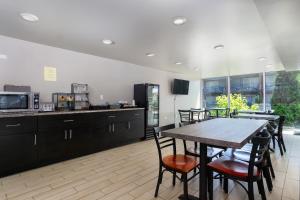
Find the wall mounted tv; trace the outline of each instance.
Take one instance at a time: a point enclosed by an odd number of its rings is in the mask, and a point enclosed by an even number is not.
[[[189,89],[189,81],[186,80],[174,79],[173,83],[172,92],[173,94],[180,95],[188,95]]]

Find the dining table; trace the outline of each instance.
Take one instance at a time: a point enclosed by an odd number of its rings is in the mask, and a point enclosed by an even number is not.
[[[275,121],[279,119],[280,117],[279,115],[267,114],[255,114],[243,113],[239,113],[235,115],[232,115],[232,118],[238,118],[251,119],[262,120]]]
[[[185,126],[179,128],[171,129],[161,132],[162,136],[196,142],[200,143],[199,147],[200,153],[200,166],[199,189],[199,197],[194,196],[190,195],[188,200],[207,200],[207,164],[208,160],[207,155],[207,148],[210,146],[217,146],[227,148],[240,148],[244,146],[251,138],[261,130],[268,124],[268,120],[259,120],[227,118],[217,118],[198,123]],[[180,195],[178,199],[184,199],[184,195]]]

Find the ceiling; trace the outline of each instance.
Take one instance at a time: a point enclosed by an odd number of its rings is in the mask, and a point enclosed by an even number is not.
[[[300,19],[299,0],[170,0],[153,0],[149,1],[133,0],[90,0],[86,1],[78,0],[0,0],[0,34],[11,37],[90,54],[114,59],[173,72],[183,73],[195,77],[208,77],[287,69],[291,70],[300,68],[300,41],[298,19]],[[25,12],[32,13],[38,16],[40,20],[34,23],[23,20],[19,14]],[[175,16],[183,16],[188,19],[185,25],[175,26],[172,22]],[[115,45],[104,45],[101,41],[108,38],[115,41]],[[215,50],[213,47],[220,44],[226,47],[222,50]],[[155,52],[155,57],[148,57],[144,54]],[[259,61],[258,57],[267,57],[266,61]],[[182,62],[182,65],[176,65],[175,62]],[[270,63],[271,67],[265,68]]]

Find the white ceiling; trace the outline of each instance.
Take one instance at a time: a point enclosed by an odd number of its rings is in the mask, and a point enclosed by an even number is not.
[[[140,65],[193,75],[195,77],[207,77],[259,72],[285,69],[298,69],[300,62],[300,41],[298,19],[300,19],[299,8],[299,0],[174,0],[152,0],[148,1],[134,0],[28,0],[0,0],[0,34],[34,42],[124,61]],[[39,17],[40,21],[33,23],[25,21],[18,15],[24,12],[33,13]],[[183,16],[187,18],[187,23],[181,26],[172,25],[172,19],[176,16]],[[111,46],[107,46],[100,43],[105,37],[113,40],[117,43]],[[213,47],[221,43],[225,46],[224,50],[215,51]],[[144,55],[152,51],[156,56],[150,58]],[[257,59],[262,56],[268,59],[262,62]],[[179,66],[174,63],[179,61],[184,64]],[[272,64],[272,68],[266,68],[266,64]],[[196,72],[194,68],[201,68]]]

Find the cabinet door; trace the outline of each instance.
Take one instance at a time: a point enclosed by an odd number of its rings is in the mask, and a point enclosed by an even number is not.
[[[59,161],[66,159],[66,148],[68,140],[68,134],[67,130],[59,129],[51,129],[46,131],[44,130],[40,130],[38,134],[38,155],[39,161],[43,164],[51,163]]]
[[[72,158],[88,154],[89,152],[90,154],[93,144],[93,140],[92,142],[91,134],[88,128],[84,127],[78,127],[78,128],[66,130],[68,131],[68,137],[67,156],[68,158]]]
[[[0,138],[0,175],[5,175],[33,167],[36,163],[37,159],[35,144],[35,136],[32,132],[26,133],[27,132],[23,133],[14,134],[6,135],[1,135]]]

